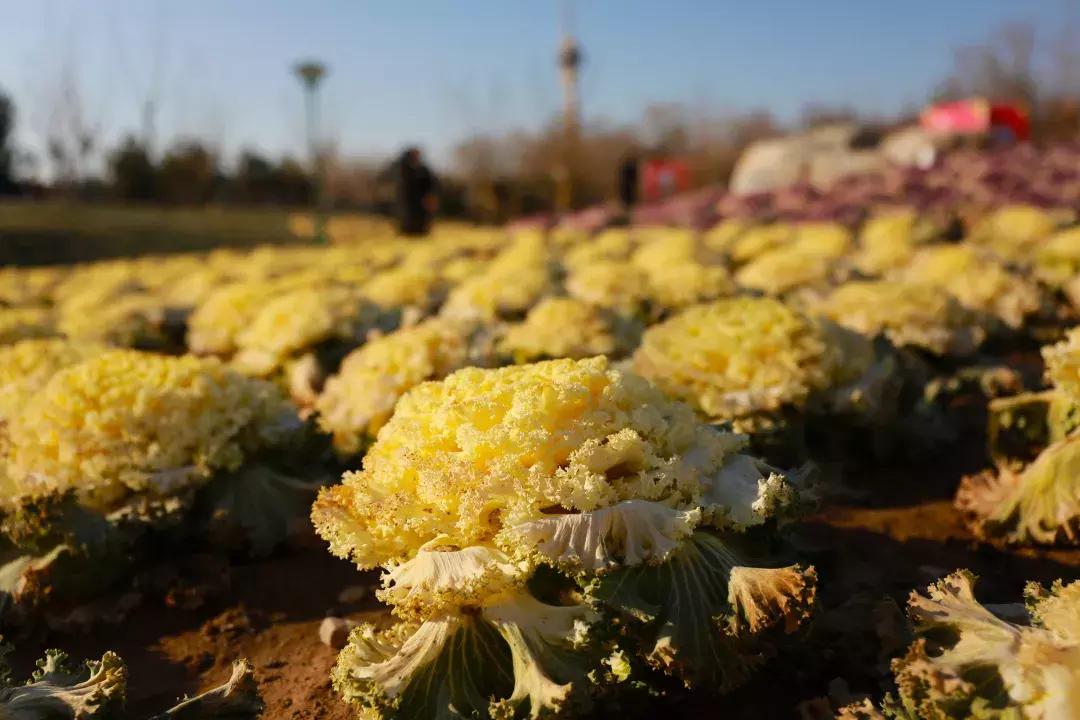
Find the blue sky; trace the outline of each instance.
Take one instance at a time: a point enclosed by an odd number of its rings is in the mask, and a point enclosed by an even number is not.
[[[315,55],[332,68],[323,95],[323,130],[348,155],[384,155],[411,141],[423,144],[439,162],[447,160],[452,144],[475,131],[538,127],[558,108],[560,98],[553,56],[559,39],[560,5],[556,0],[186,0],[0,0],[0,86],[14,96],[21,112],[18,138],[27,147],[40,148],[66,71],[79,92],[86,122],[98,128],[107,144],[141,126],[140,109],[148,97],[156,98],[158,138],[162,144],[182,134],[216,142],[228,155],[247,145],[269,153],[300,152],[304,138],[300,87],[288,71],[295,60]],[[1031,20],[1045,42],[1080,8],[1080,0],[756,0],[576,0],[573,24],[586,54],[581,86],[586,119],[634,122],[650,102],[674,102],[712,112],[765,108],[790,119],[808,102],[851,105],[867,112],[888,113],[920,102],[949,69],[955,46],[980,42],[1005,20]]]

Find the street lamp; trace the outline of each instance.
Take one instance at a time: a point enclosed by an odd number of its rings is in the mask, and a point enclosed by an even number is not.
[[[322,163],[319,154],[317,131],[317,90],[327,71],[326,66],[318,61],[309,60],[297,63],[294,67],[294,71],[304,86],[306,106],[306,117],[308,149],[311,163],[315,197],[315,242],[326,242],[325,227],[326,217],[324,183]]]

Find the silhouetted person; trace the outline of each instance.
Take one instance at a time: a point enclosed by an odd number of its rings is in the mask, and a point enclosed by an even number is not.
[[[428,234],[432,215],[437,208],[438,202],[437,192],[438,186],[437,178],[423,162],[420,150],[410,146],[392,166],[391,171],[396,188],[396,212],[400,234],[414,236]]]
[[[629,153],[624,158],[620,165],[618,173],[618,190],[620,202],[624,210],[628,211],[637,203],[639,192],[639,161],[635,154]]]

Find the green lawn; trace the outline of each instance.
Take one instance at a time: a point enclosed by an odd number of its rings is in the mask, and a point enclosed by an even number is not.
[[[207,250],[218,246],[249,247],[255,245],[293,243],[301,241],[290,233],[288,222],[291,211],[284,209],[244,209],[220,207],[192,208],[171,208],[144,206],[92,205],[52,201],[46,202],[0,201],[0,265],[31,265],[69,263],[103,258]]]

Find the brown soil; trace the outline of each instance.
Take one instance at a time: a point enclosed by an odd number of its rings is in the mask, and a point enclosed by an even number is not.
[[[164,599],[146,600],[119,624],[96,623],[89,632],[52,631],[19,644],[16,668],[26,671],[32,661],[34,652],[47,647],[61,647],[74,658],[99,656],[106,650],[113,650],[126,660],[129,669],[128,716],[143,719],[170,706],[182,694],[194,694],[226,681],[233,659],[245,656],[252,661],[267,708],[264,718],[301,718],[315,720],[339,720],[355,717],[330,689],[329,674],[337,653],[318,640],[318,625],[328,613],[360,618],[381,613],[372,594],[350,606],[336,602],[341,590],[356,585],[372,586],[375,577],[359,573],[349,564],[331,557],[324,548],[307,542],[268,559],[233,565],[225,576],[209,588],[193,583],[186,599],[175,592]],[[172,606],[178,602],[188,604],[205,593],[210,598],[195,610]]]
[[[166,601],[146,599],[119,624],[96,623],[89,632],[42,631],[21,643],[15,667],[23,671],[43,647],[62,647],[74,657],[94,657],[111,648],[127,661],[130,673],[128,710],[131,718],[143,718],[170,705],[180,694],[197,692],[225,681],[233,658],[247,656],[254,665],[267,706],[266,719],[344,720],[355,716],[335,695],[327,678],[337,653],[319,641],[318,626],[327,613],[360,619],[382,613],[370,590],[365,598],[348,606],[337,601],[340,591],[354,585],[373,587],[375,575],[358,573],[349,563],[332,558],[314,538],[268,559],[234,564],[208,587],[193,582],[188,593],[174,592]],[[979,447],[971,445],[946,452],[941,460],[909,468],[870,469],[848,474],[849,489],[828,500],[822,509],[792,530],[804,557],[818,568],[821,606],[832,609],[860,592],[871,598],[889,595],[902,604],[908,593],[957,568],[970,568],[980,575],[980,594],[987,602],[1017,602],[1025,581],[1078,577],[1080,550],[1015,550],[998,548],[973,540],[949,500],[962,473],[976,470],[985,460]],[[831,680],[842,675],[854,692],[880,693],[881,671],[850,666],[839,649],[833,656],[803,658],[800,671],[793,662],[775,662],[750,686],[721,699],[695,694],[670,703],[671,717],[726,718],[796,717],[796,703],[827,694]],[[195,610],[182,608],[207,596]]]

